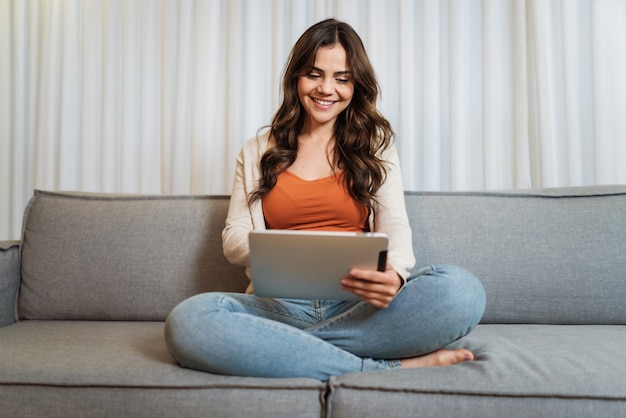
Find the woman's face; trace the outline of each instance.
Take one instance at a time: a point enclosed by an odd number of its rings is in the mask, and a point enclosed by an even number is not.
[[[297,87],[300,101],[307,115],[307,123],[310,128],[322,125],[334,125],[338,115],[348,107],[353,96],[354,90],[354,82],[348,64],[346,50],[339,44],[329,47],[323,47],[318,50],[313,68],[309,73],[299,77]]]

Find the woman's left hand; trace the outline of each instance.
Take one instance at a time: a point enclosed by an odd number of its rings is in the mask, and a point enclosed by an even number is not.
[[[344,277],[341,282],[343,289],[355,294],[374,306],[378,308],[384,308],[388,307],[402,286],[403,280],[388,263],[384,272],[373,270],[357,269],[355,268],[350,271],[350,276]]]

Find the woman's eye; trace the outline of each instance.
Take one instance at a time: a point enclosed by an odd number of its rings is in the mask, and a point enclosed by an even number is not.
[[[320,77],[320,75],[315,73],[309,73],[307,76],[308,78],[313,79],[319,79]]]
[[[347,83],[351,80],[347,79],[343,79],[344,78],[340,79],[337,79],[337,83],[338,82],[343,84],[344,83]]]

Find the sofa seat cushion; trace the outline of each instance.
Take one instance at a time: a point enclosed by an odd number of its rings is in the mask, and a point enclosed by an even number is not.
[[[97,411],[103,416],[226,416],[261,416],[322,417],[322,401],[325,387],[322,382],[310,379],[267,379],[218,376],[180,368],[168,354],[163,337],[163,324],[158,322],[23,321],[0,329],[0,403],[7,416],[37,416],[44,411],[46,417],[84,416],[85,411]],[[36,405],[31,412],[28,405]]]
[[[329,404],[333,417],[427,416],[431,417],[466,416],[494,417],[513,416],[520,417],[565,416],[569,417],[610,416],[626,416],[626,389],[624,371],[626,367],[626,329],[622,326],[479,325],[473,333],[453,345],[472,349],[477,357],[476,361],[448,367],[351,374],[333,379]]]

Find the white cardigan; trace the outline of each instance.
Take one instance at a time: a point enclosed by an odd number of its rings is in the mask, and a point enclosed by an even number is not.
[[[248,234],[250,230],[266,230],[264,217],[260,200],[255,201],[252,205],[248,205],[248,197],[258,184],[260,177],[260,160],[267,147],[269,131],[246,141],[237,157],[235,175],[225,227],[222,234],[224,256],[233,264],[244,266],[250,278]],[[415,262],[412,245],[412,236],[405,205],[403,188],[397,152],[393,145],[382,154],[382,159],[388,162],[386,182],[379,188],[376,197],[380,204],[373,206],[377,216],[370,215],[370,231],[387,233],[389,239],[388,262],[406,280]],[[253,291],[250,285],[248,292]]]

